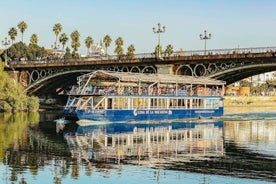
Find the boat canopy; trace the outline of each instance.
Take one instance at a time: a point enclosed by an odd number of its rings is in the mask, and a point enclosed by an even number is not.
[[[183,75],[161,74],[155,74],[139,73],[123,72],[119,72],[103,70],[99,70],[92,72],[78,77],[78,81],[88,81],[94,78],[99,78],[103,80],[117,80],[121,82],[129,82],[160,83],[169,83],[176,84],[174,83],[182,84],[209,85],[222,85],[222,86],[226,84],[226,82],[221,80],[218,80],[206,77],[198,77]]]

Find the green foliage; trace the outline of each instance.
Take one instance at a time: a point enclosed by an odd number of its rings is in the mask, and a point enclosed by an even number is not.
[[[57,39],[59,34],[62,30],[62,25],[59,23],[58,23],[54,25],[53,30],[53,31],[56,36],[56,45],[57,43]]]
[[[63,50],[69,38],[68,37],[66,34],[67,33],[62,33],[59,38],[59,41],[62,45]]]
[[[12,107],[11,106],[8,102],[4,101],[3,105],[2,109],[3,107],[3,110],[8,112],[12,111]]]
[[[38,36],[36,34],[32,34],[30,38],[30,44],[37,45],[38,43]]]
[[[21,85],[12,79],[11,79],[7,73],[3,72],[3,62],[0,62],[0,111],[37,111],[39,107],[39,102],[38,98],[34,97],[29,97],[25,95],[23,89]]]
[[[115,53],[119,56],[120,56],[124,55],[124,51],[123,46],[124,42],[122,38],[120,37],[118,37],[115,41],[116,47],[114,51],[114,53]]]
[[[14,41],[17,36],[17,29],[14,27],[12,27],[9,31],[8,33],[10,37],[11,41],[12,39],[12,45]]]
[[[34,96],[30,96],[32,97],[29,97],[27,104],[28,110],[32,112],[37,111],[39,108],[39,98]]]
[[[22,42],[19,42],[12,45],[12,46],[8,48],[7,53],[8,58],[10,58],[12,60],[19,61],[23,59],[27,60],[27,54],[28,48],[26,44]],[[4,53],[2,53],[2,58],[4,57]]]
[[[1,76],[1,75],[4,69],[4,64],[0,59],[0,78]],[[1,90],[1,85],[0,88]]]
[[[77,51],[80,46],[80,35],[78,31],[76,30],[73,32],[72,32],[70,36],[72,41],[71,43],[71,47],[73,48],[76,53]]]
[[[106,56],[107,54],[107,49],[110,45],[112,41],[111,37],[109,36],[111,35],[106,35],[103,40],[106,50]]]
[[[166,48],[165,52],[166,52],[169,57],[173,52],[173,47],[170,43]]]
[[[64,57],[65,60],[72,59],[72,54],[70,52],[70,48],[68,47],[67,46]]]
[[[85,44],[88,50],[88,54],[89,54],[89,50],[93,44],[94,42],[93,38],[90,36],[88,36],[85,40]]]
[[[23,43],[23,35],[28,26],[24,21],[21,21],[18,25],[18,27],[20,31],[22,34],[22,40],[21,40]]]
[[[39,46],[35,44],[31,44],[28,46],[27,59],[30,60],[36,60],[40,58],[46,57],[47,55],[47,51],[43,48],[45,47],[39,47]]]
[[[12,45],[12,46],[8,48],[7,53],[8,59],[11,60],[17,61],[26,60],[35,60],[39,58],[42,58],[47,56],[47,51],[43,48],[45,47],[41,47],[35,44],[30,44],[28,47],[25,43],[21,42],[19,42]],[[2,53],[1,57],[3,60],[5,56],[4,54],[6,53]]]
[[[133,59],[135,56],[135,47],[132,43],[128,48],[127,55],[129,58]]]

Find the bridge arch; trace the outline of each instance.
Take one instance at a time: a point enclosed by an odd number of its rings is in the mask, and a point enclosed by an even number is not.
[[[176,70],[175,74],[178,75],[187,75],[194,76],[194,74],[193,70],[189,64],[185,64],[187,65],[180,65]]]
[[[245,65],[241,65],[237,67],[232,67],[228,69],[217,71],[216,73],[210,74],[207,76],[209,77],[217,79],[226,81],[227,85],[228,85],[248,77],[264,73],[274,71],[276,71],[276,62],[274,63],[270,63],[264,64],[266,63],[259,64]]]
[[[73,75],[75,79],[75,80],[68,79],[73,82],[68,82],[73,84],[70,85],[73,85],[76,81],[76,77],[84,73],[88,73],[92,71],[88,69],[87,70],[81,69],[82,70],[77,70],[63,71],[55,73],[46,77],[42,78],[39,80],[35,81],[26,88],[25,91],[26,93],[31,94],[35,93],[38,90],[46,85],[52,85],[50,84],[54,81],[52,80],[58,78],[61,80],[61,78],[63,75],[65,79],[68,77],[73,78],[69,76],[72,74],[75,74]]]
[[[207,70],[204,64],[197,64],[194,68],[193,74],[194,72],[195,76],[205,76],[207,74]]]

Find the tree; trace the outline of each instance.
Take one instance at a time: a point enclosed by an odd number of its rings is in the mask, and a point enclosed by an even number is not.
[[[72,32],[70,36],[72,41],[71,44],[71,46],[74,50],[74,52],[78,52],[77,51],[80,46],[80,35],[78,31],[76,30],[73,32]]]
[[[72,58],[72,54],[70,53],[70,49],[71,48],[67,47],[65,52],[64,57],[65,60],[70,59]]]
[[[93,37],[88,36],[85,40],[85,44],[88,50],[87,53],[89,56],[89,49],[90,49],[94,42],[95,41],[91,38]]]
[[[59,23],[58,23],[54,25],[53,30],[54,34],[56,35],[56,39],[55,44],[56,46],[58,39],[57,41],[59,33],[62,31],[62,25]]]
[[[122,46],[123,46],[124,43],[122,38],[120,37],[118,37],[115,41],[116,47],[114,51],[114,53],[118,54],[116,55],[120,57],[121,56],[124,54],[124,50]]]
[[[170,43],[166,48],[165,52],[166,52],[169,57],[173,52],[173,47]]]
[[[30,43],[34,45],[37,45],[38,41],[38,36],[36,34],[32,34],[30,39]]]
[[[18,27],[20,31],[22,34],[22,43],[23,41],[23,35],[28,26],[24,21],[21,21],[18,25]]]
[[[69,38],[68,37],[66,34],[67,33],[62,33],[59,38],[59,42],[62,44],[62,48],[64,51],[64,48]]]
[[[9,58],[14,61],[21,61],[22,59],[27,60],[37,60],[35,59],[46,57],[47,53],[47,52],[44,47],[39,47],[39,46],[35,44],[30,44],[28,47],[25,43],[21,42],[19,42],[14,44],[10,47],[9,47],[7,51],[8,55]],[[0,56],[3,57],[3,54]]]
[[[17,36],[17,29],[14,27],[12,27],[9,31],[8,33],[10,37],[11,41],[12,39],[12,45],[15,40]]]
[[[111,37],[108,35],[106,35],[103,40],[103,41],[105,45],[106,51],[106,56],[107,54],[107,49],[110,45],[112,41]]]
[[[127,54],[127,56],[132,59],[134,58],[135,52],[135,47],[132,43],[128,48],[127,51],[128,49]]]
[[[157,45],[155,48],[155,52],[154,53],[157,58],[159,57],[159,53],[160,53],[160,57],[161,57],[163,50],[162,52],[162,48],[161,45]]]

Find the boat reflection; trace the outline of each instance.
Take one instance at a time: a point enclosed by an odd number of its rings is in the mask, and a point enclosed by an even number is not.
[[[80,161],[85,161],[115,163],[125,163],[139,165],[154,165],[162,163],[174,163],[179,160],[183,161],[198,160],[203,160],[212,157],[219,157],[224,155],[224,149],[222,132],[223,122],[219,121],[220,122],[184,122],[162,123],[150,124],[146,123],[128,124],[106,124],[86,126],[79,126],[74,135],[70,134],[65,134],[65,138],[71,150],[72,156]]]

